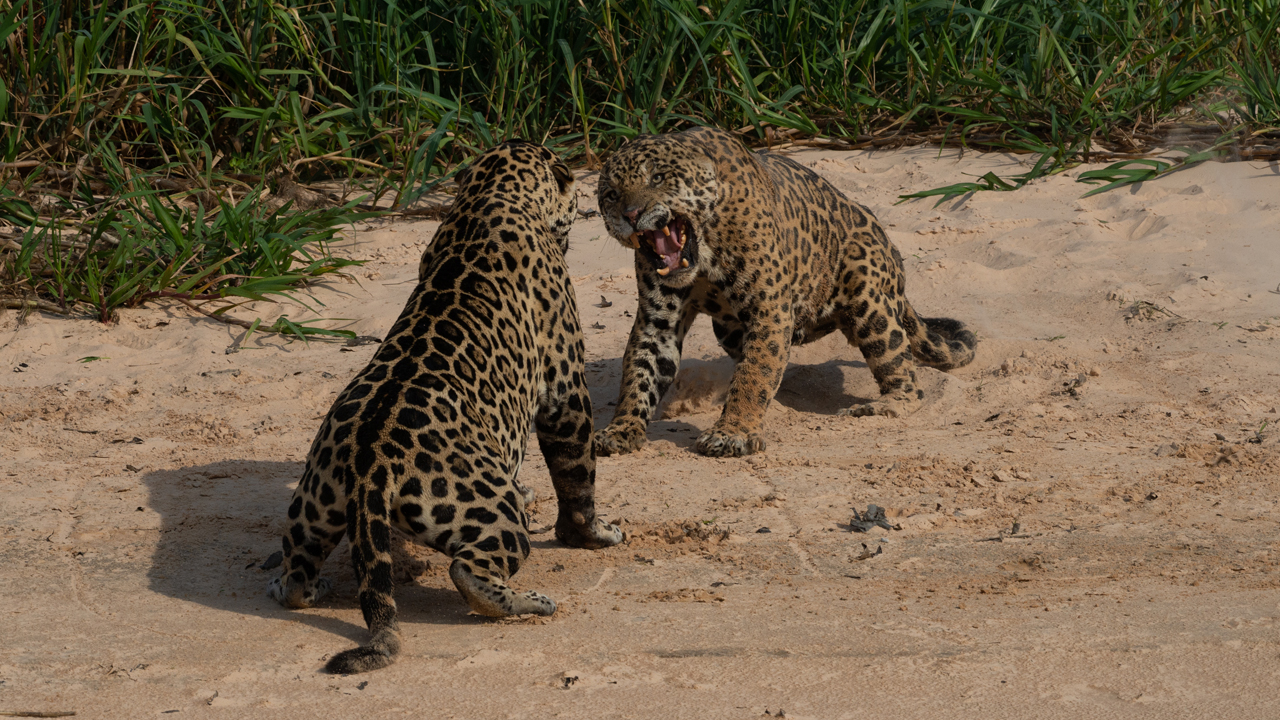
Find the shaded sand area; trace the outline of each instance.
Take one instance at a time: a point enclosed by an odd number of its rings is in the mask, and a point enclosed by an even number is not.
[[[927,403],[910,418],[840,418],[835,411],[876,394],[862,358],[835,336],[798,350],[767,418],[768,451],[745,459],[703,459],[690,445],[716,419],[731,370],[704,317],[688,339],[680,376],[642,452],[600,461],[600,510],[630,533],[627,544],[599,552],[562,549],[542,533],[514,585],[552,595],[561,607],[551,619],[494,621],[469,616],[437,553],[404,548],[397,596],[406,640],[399,663],[366,676],[338,677],[318,673],[326,656],[366,639],[344,543],[327,567],[336,591],[316,609],[287,613],[267,598],[261,562],[277,549],[287,503],[313,433],[336,394],[377,348],[257,337],[230,355],[239,333],[178,308],[125,312],[117,326],[7,313],[0,328],[0,710],[77,711],[77,717],[167,717],[746,718],[999,717],[1280,717],[1280,431],[1280,169],[1274,164],[1209,164],[1085,200],[1072,172],[1017,191],[893,206],[896,195],[965,180],[967,174],[1021,172],[1015,158],[920,149],[881,153],[802,152],[794,155],[878,213],[907,262],[909,296],[920,313],[964,319],[981,337],[976,361],[952,374],[920,369]],[[598,425],[608,422],[635,300],[631,260],[593,218],[576,225],[570,258],[584,322]],[[359,226],[347,254],[370,261],[348,281],[315,288],[325,316],[349,318],[359,334],[382,336],[415,282],[417,260],[434,222]],[[521,477],[547,499],[552,488],[535,445]],[[884,508],[886,525],[853,533],[854,511]],[[251,313],[309,317],[299,306],[257,306]],[[534,511],[538,529],[554,519],[554,502]],[[583,208],[594,208],[594,177],[584,176]]]

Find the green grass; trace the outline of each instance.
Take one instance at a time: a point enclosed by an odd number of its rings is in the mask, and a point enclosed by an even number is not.
[[[1193,139],[1192,153],[1217,145],[1239,158],[1275,159],[1280,110],[1280,0],[843,0],[614,1],[484,0],[473,2],[354,0],[45,2],[0,0],[0,216],[19,235],[1,234],[0,293],[109,319],[116,308],[174,297],[224,311],[240,300],[285,293],[344,267],[327,249],[333,234],[376,203],[402,208],[434,189],[475,152],[511,136],[535,140],[588,167],[632,135],[706,124],[735,129],[753,144],[809,143],[841,148],[892,147],[923,142],[1034,153],[1041,159],[1024,178],[984,177],[960,190],[1007,189],[1092,159],[1129,161],[1166,142],[1171,124]],[[344,185],[354,200],[334,209],[270,210],[260,195],[324,182]],[[1104,189],[1169,170],[1149,163],[1108,167]],[[923,192],[945,198],[956,186]]]

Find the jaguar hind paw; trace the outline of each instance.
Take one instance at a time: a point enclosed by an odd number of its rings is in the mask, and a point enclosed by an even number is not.
[[[490,617],[502,617],[521,614],[552,615],[556,609],[556,603],[548,597],[535,591],[516,594],[502,578],[478,574],[473,571],[469,563],[455,559],[450,568],[450,576],[473,612]]]
[[[268,585],[268,595],[286,608],[295,609],[309,608],[326,595],[332,590],[332,581],[327,578],[318,578],[312,586],[308,587],[303,583],[289,580],[287,576],[283,576],[273,579]]]

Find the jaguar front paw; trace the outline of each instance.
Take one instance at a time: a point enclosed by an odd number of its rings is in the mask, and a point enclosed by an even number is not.
[[[588,549],[599,549],[619,544],[626,539],[625,533],[615,525],[597,517],[591,523],[585,524],[574,523],[572,517],[562,517],[556,524],[555,532],[556,538],[567,546]]]
[[[837,414],[841,416],[854,417],[881,416],[893,418],[903,417],[914,411],[919,402],[911,403],[905,399],[883,397],[879,400],[853,406],[839,410]]]
[[[748,433],[718,429],[713,427],[700,435],[696,443],[696,448],[699,453],[712,457],[735,457],[748,455],[763,451],[766,446],[763,436],[758,433]]]
[[[626,454],[638,450],[646,444],[645,427],[635,424],[628,424],[620,425],[612,424],[607,427],[594,433],[593,440],[596,456],[605,456]]]

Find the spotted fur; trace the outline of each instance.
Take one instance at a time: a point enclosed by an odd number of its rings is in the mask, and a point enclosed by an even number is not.
[[[452,557],[450,576],[474,612],[482,615],[553,614],[556,603],[537,592],[516,593],[506,583],[530,552],[525,507],[533,495],[516,482],[533,424],[559,500],[556,538],[573,547],[598,548],[620,543],[624,534],[595,515],[595,456],[591,445],[592,411],[584,376],[583,343],[573,290],[564,260],[568,232],[577,209],[574,174],[544,147],[513,140],[484,153],[461,175],[456,202],[421,259],[418,284],[376,355],[338,397],[314,440],[303,476],[289,507],[282,575],[270,584],[269,593],[288,608],[309,607],[332,587],[319,573],[323,562],[343,536],[349,538],[362,611],[373,638],[370,644],[337,654],[326,666],[333,673],[361,672],[391,664],[401,644],[394,599],[390,548],[392,527]]]
[[[626,453],[643,446],[648,420],[677,373],[684,336],[698,314],[710,315],[718,342],[737,363],[721,418],[697,439],[697,451],[710,456],[744,456],[764,449],[763,417],[780,384],[793,344],[809,343],[839,329],[863,354],[882,392],[878,400],[842,410],[840,414],[897,416],[916,410],[924,394],[916,386],[914,362],[945,370],[966,365],[974,356],[976,338],[959,320],[919,317],[906,299],[903,260],[870,210],[848,199],[815,173],[780,155],[751,152],[729,133],[711,129],[695,129],[676,134],[638,137],[607,160],[599,180],[599,205],[610,233],[634,250],[640,303],[623,361],[623,377],[614,418],[594,439],[598,454]]]

